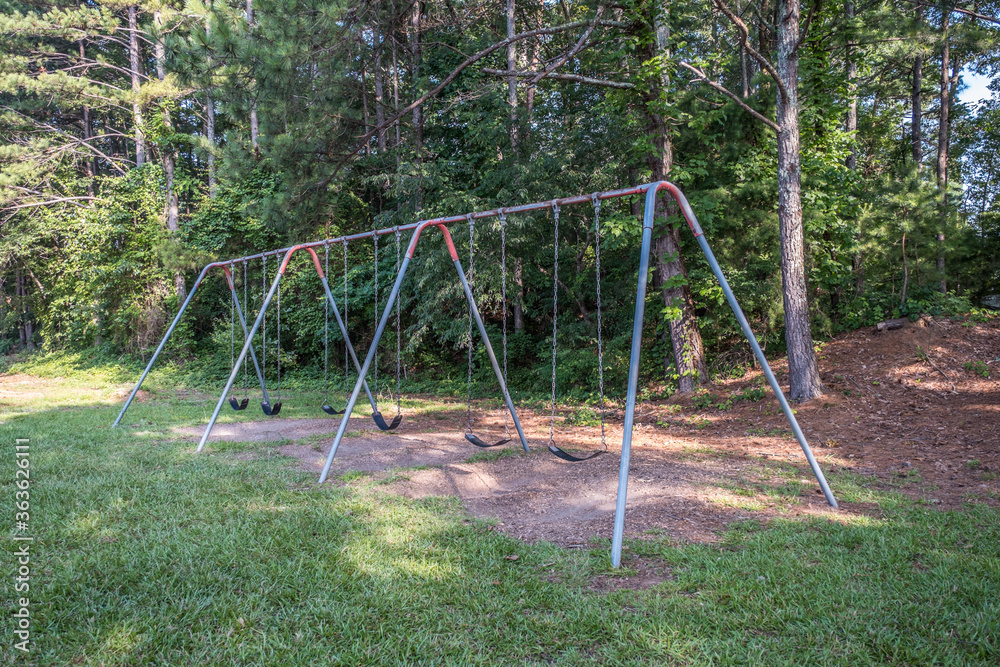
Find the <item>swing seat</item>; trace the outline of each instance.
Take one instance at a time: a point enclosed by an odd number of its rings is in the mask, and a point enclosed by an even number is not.
[[[372,419],[380,430],[385,431],[390,431],[396,429],[400,424],[402,420],[401,414],[397,414],[390,423],[387,423],[381,413],[375,410],[372,415]]]
[[[466,433],[464,436],[467,441],[480,448],[486,448],[497,447],[511,442],[510,438],[502,439],[494,444],[490,444],[482,440],[472,433]]]
[[[594,458],[599,455],[604,453],[606,450],[601,449],[594,452],[587,456],[579,457],[572,455],[561,449],[550,442],[548,446],[549,451],[558,458],[568,462],[582,462]]]
[[[261,408],[265,415],[270,416],[277,416],[280,412],[282,405],[280,401],[276,403],[272,406],[269,402],[263,401],[261,403]]]
[[[330,415],[337,415],[344,414],[346,410],[339,410],[339,411],[335,409],[331,406],[325,403],[320,407],[324,412]]]
[[[249,401],[248,397],[244,397],[242,401],[238,401],[235,397],[229,397],[229,403],[233,410],[240,411],[246,409]]]

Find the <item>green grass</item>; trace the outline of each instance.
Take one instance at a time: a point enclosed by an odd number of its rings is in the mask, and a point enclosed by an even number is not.
[[[791,517],[764,526],[751,520],[732,526],[720,544],[679,546],[655,532],[627,543],[623,572],[609,568],[607,535],[593,541],[593,549],[565,550],[546,544],[527,545],[501,535],[488,522],[471,519],[454,498],[411,500],[390,495],[378,484],[316,487],[314,475],[297,471],[272,443],[217,443],[195,456],[192,444],[174,437],[169,427],[205,421],[213,399],[195,400],[163,380],[151,400],[133,407],[124,429],[109,429],[120,403],[103,397],[121,381],[115,371],[62,370],[29,400],[0,399],[0,501],[8,526],[13,519],[14,438],[31,438],[32,650],[26,656],[12,648],[13,532],[0,536],[4,615],[0,663],[46,665],[562,664],[567,665],[996,665],[1000,660],[1000,512],[978,504],[957,512],[941,512],[874,489],[868,478],[847,473],[830,474],[831,484],[844,501],[878,504],[880,516],[841,514],[837,521]],[[669,570],[671,578],[651,590],[596,593],[590,586],[596,576],[613,579],[641,569],[641,562],[653,562]],[[774,493],[791,496],[801,470],[777,463],[771,474],[790,481]]]

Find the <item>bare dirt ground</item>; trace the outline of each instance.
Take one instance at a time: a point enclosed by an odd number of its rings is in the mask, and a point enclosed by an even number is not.
[[[1000,321],[983,324],[930,319],[893,331],[859,330],[839,337],[822,348],[818,357],[827,395],[796,408],[798,418],[825,471],[851,471],[868,479],[875,488],[893,489],[939,508],[957,508],[972,500],[997,506],[1000,492]],[[828,508],[775,399],[732,400],[764,385],[759,371],[711,385],[700,396],[643,404],[637,414],[629,479],[626,535],[666,535],[678,541],[714,541],[732,521],[809,515],[831,517],[878,513],[876,506],[842,501],[840,511]],[[464,409],[456,404],[453,412],[405,419],[397,431],[381,434],[367,418],[353,418],[334,463],[331,479],[340,484],[358,483],[358,470],[390,492],[407,496],[454,495],[476,516],[498,520],[498,528],[518,538],[582,547],[595,537],[611,537],[623,418],[621,410],[609,417],[608,453],[583,463],[564,463],[547,453],[548,416],[519,410],[533,452],[525,455],[515,441],[499,449],[479,450],[463,440]],[[308,440],[282,446],[281,451],[318,476],[338,425],[335,419],[272,421],[217,425],[213,440]],[[555,442],[566,449],[582,451],[597,448],[600,428],[565,425],[566,411],[557,422]],[[487,440],[502,433],[502,411],[477,414],[477,432]],[[787,389],[786,365],[782,360],[772,366]]]

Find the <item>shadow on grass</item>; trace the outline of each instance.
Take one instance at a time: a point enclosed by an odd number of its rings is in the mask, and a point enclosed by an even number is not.
[[[536,664],[997,664],[1000,515],[978,504],[958,513],[925,510],[888,493],[873,496],[883,509],[881,518],[855,516],[843,521],[778,519],[765,529],[750,520],[732,527],[721,545],[674,546],[662,539],[629,541],[626,559],[656,558],[669,566],[675,578],[652,590],[593,593],[587,586],[594,576],[608,574],[606,545],[598,542],[594,551],[565,551],[546,544],[526,545],[498,534],[487,523],[470,519],[454,498],[409,500],[364,487],[318,487],[275,454],[239,461],[231,451],[198,456],[182,441],[137,429],[108,429],[118,406],[97,404],[70,411],[44,409],[0,421],[0,441],[31,438],[33,573],[30,595],[35,644],[27,662],[40,665],[87,664]],[[165,425],[196,420],[202,408],[184,404],[144,406],[135,419]],[[2,497],[13,498],[12,456],[2,462]],[[8,665],[26,661],[8,642],[0,650]],[[839,489],[858,482],[838,474],[831,481]]]

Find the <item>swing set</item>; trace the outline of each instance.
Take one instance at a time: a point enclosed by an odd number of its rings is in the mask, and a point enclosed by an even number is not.
[[[658,194],[664,190],[674,198],[711,268],[784,413],[829,504],[836,509],[837,502],[726,279],[684,194],[674,184],[663,181],[640,186],[441,218],[318,241],[211,264],[204,267],[112,426],[117,427],[210,268],[223,269],[231,297],[231,373],[196,450],[202,452],[226,399],[234,410],[244,410],[249,402],[248,354],[258,377],[262,395],[261,408],[266,415],[277,416],[281,409],[280,372],[280,283],[295,252],[303,249],[309,254],[324,289],[324,394],[322,411],[341,420],[318,482],[325,482],[362,389],[366,394],[376,426],[383,431],[395,430],[402,421],[400,402],[401,341],[399,293],[423,231],[432,226],[441,232],[467,302],[468,332],[468,394],[465,439],[477,448],[502,447],[514,439],[509,426],[512,422],[520,444],[527,453],[530,449],[508,389],[506,229],[508,215],[548,209],[552,213],[554,225],[551,411],[547,447],[554,456],[571,463],[589,460],[606,452],[600,250],[600,208],[602,200],[641,195],[645,200],[622,443],[611,558],[614,567],[620,566],[632,438],[638,389],[638,376],[654,214]],[[555,445],[556,376],[558,325],[559,214],[562,207],[590,202],[594,208],[597,305],[597,344],[601,434],[600,448],[579,458]],[[503,367],[499,365],[475,299],[473,288],[474,275],[475,220],[498,217],[501,235],[501,293],[503,330]],[[364,360],[360,362],[348,333],[348,242],[372,237],[375,256],[374,282],[376,329]],[[490,443],[474,433],[472,415],[473,321],[477,328],[506,407],[503,438]],[[396,328],[396,368],[395,415],[388,423],[378,408],[378,345],[393,314]],[[329,315],[331,310],[342,335],[345,349],[345,386],[350,388],[350,365],[358,375],[342,410],[329,405]],[[396,279],[379,317],[379,236],[394,235],[396,247]],[[265,383],[267,344],[266,311],[276,296],[277,373],[273,404]],[[243,310],[250,307],[247,299],[248,263],[260,259],[263,290],[260,310],[249,330]],[[340,243],[343,248],[344,311],[342,315],[329,287],[329,245]],[[448,226],[466,221],[469,231],[468,275],[462,266]],[[269,289],[266,264],[269,256],[282,258]],[[232,269],[242,263],[243,303],[239,300]],[[239,356],[235,355],[235,315],[245,336]],[[243,399],[230,394],[243,365]],[[412,231],[405,254],[401,257],[401,234]],[[253,343],[258,331],[261,335],[261,360],[259,364]],[[324,259],[322,265],[315,249],[323,247]],[[375,395],[367,383],[369,372],[375,385]]]

